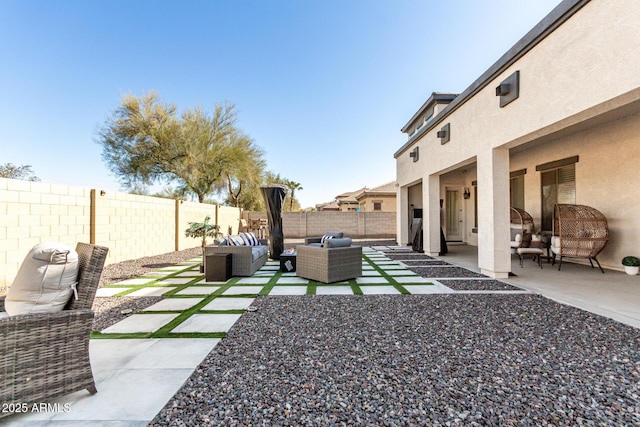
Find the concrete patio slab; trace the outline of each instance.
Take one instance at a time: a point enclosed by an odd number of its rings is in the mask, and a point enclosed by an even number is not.
[[[245,309],[250,306],[254,299],[255,298],[251,298],[220,297],[216,298],[201,309],[202,310],[234,310]]]
[[[399,277],[394,277],[394,280],[399,283],[433,283],[433,280],[429,280],[429,279],[418,276],[397,276]]]
[[[183,311],[192,307],[202,301],[202,298],[168,298],[154,304],[147,308],[143,311]]]
[[[308,284],[310,280],[300,277],[282,277],[277,280],[277,284]]]
[[[247,294],[256,295],[262,290],[263,286],[233,286],[223,292],[224,295],[236,295]]]
[[[277,295],[281,296],[292,295],[305,295],[307,291],[307,286],[274,286],[268,294],[272,296]]]
[[[165,314],[134,314],[107,328],[102,331],[104,333],[127,333],[150,332],[154,332],[156,331],[169,322],[179,316],[179,314]]]
[[[397,294],[401,293],[397,289],[392,286],[360,286],[361,291],[365,295],[378,295]]]
[[[408,284],[403,286],[406,290],[412,294],[431,294],[452,293],[456,293],[451,289],[438,283],[434,283],[433,285],[414,285]]]
[[[236,284],[267,284],[271,278],[267,277],[261,277],[251,276],[253,277],[249,277],[243,278],[237,281]]]
[[[340,286],[329,285],[325,286],[317,286],[316,291],[316,295],[353,295],[353,289],[349,286]]]
[[[191,332],[195,333],[200,332],[227,332],[240,317],[242,314],[194,314],[187,319],[171,331],[172,333]]]
[[[382,277],[360,277],[356,278],[356,283],[359,284],[387,284],[388,282],[386,278]]]
[[[131,278],[133,279],[129,279],[118,282],[111,283],[111,284],[124,285],[143,285],[148,284],[152,282],[157,279],[151,278]]]
[[[195,280],[197,278],[195,277],[170,277],[172,278],[167,278],[157,281],[156,284],[161,285],[169,284],[172,285],[177,285],[186,284]]]
[[[161,287],[156,287],[151,286],[147,287],[143,287],[127,295],[128,296],[161,296],[170,291],[175,290],[175,287],[171,286]]]
[[[180,291],[176,292],[175,296],[176,295],[208,295],[213,293],[220,289],[220,286],[204,286],[198,285],[196,286],[190,286]]]

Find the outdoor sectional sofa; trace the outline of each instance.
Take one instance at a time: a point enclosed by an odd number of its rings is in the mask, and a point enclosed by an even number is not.
[[[236,246],[227,244],[223,244],[216,246],[206,246],[204,256],[215,254],[232,254],[232,275],[246,277],[251,276],[267,262],[268,258],[268,241],[265,239],[259,239],[259,244],[254,246],[248,245],[244,245]]]

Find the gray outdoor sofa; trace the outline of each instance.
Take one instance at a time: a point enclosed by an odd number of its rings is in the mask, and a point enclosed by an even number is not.
[[[331,283],[351,279],[362,276],[362,247],[358,246],[351,246],[351,238],[333,238],[325,242],[323,246],[307,245],[298,245],[296,249],[297,251],[297,266],[296,275],[305,278],[324,283]]]
[[[268,258],[268,241],[265,239],[259,239],[259,245],[255,246],[250,246],[246,245],[242,246],[225,245],[213,246],[206,246],[204,255],[232,253],[232,275],[246,277],[251,276],[267,262]]]

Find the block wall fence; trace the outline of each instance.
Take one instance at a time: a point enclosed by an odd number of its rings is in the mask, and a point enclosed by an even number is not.
[[[283,212],[283,233],[285,238],[302,238],[312,236],[321,236],[327,231],[343,231],[346,236],[359,239],[396,239],[396,212],[354,212],[316,211],[314,212]],[[266,212],[244,211],[241,216],[250,223],[250,219],[267,219]]]
[[[36,244],[48,241],[58,241],[74,247],[77,242],[95,243],[109,248],[107,264],[196,247],[200,245],[200,240],[185,237],[184,232],[190,222],[201,222],[206,215],[210,215],[212,224],[218,223],[222,233],[226,234],[231,227],[232,233],[238,230],[240,212],[237,208],[137,195],[78,187],[0,178],[0,288],[10,285],[28,251]]]

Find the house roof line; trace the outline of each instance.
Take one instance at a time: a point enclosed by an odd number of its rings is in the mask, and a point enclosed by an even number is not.
[[[547,15],[475,81],[441,111],[427,124],[404,144],[394,153],[394,159],[398,157],[426,133],[434,128],[492,81],[500,74],[531,50],[589,2],[591,0],[564,0]],[[419,115],[420,111],[413,116]]]

